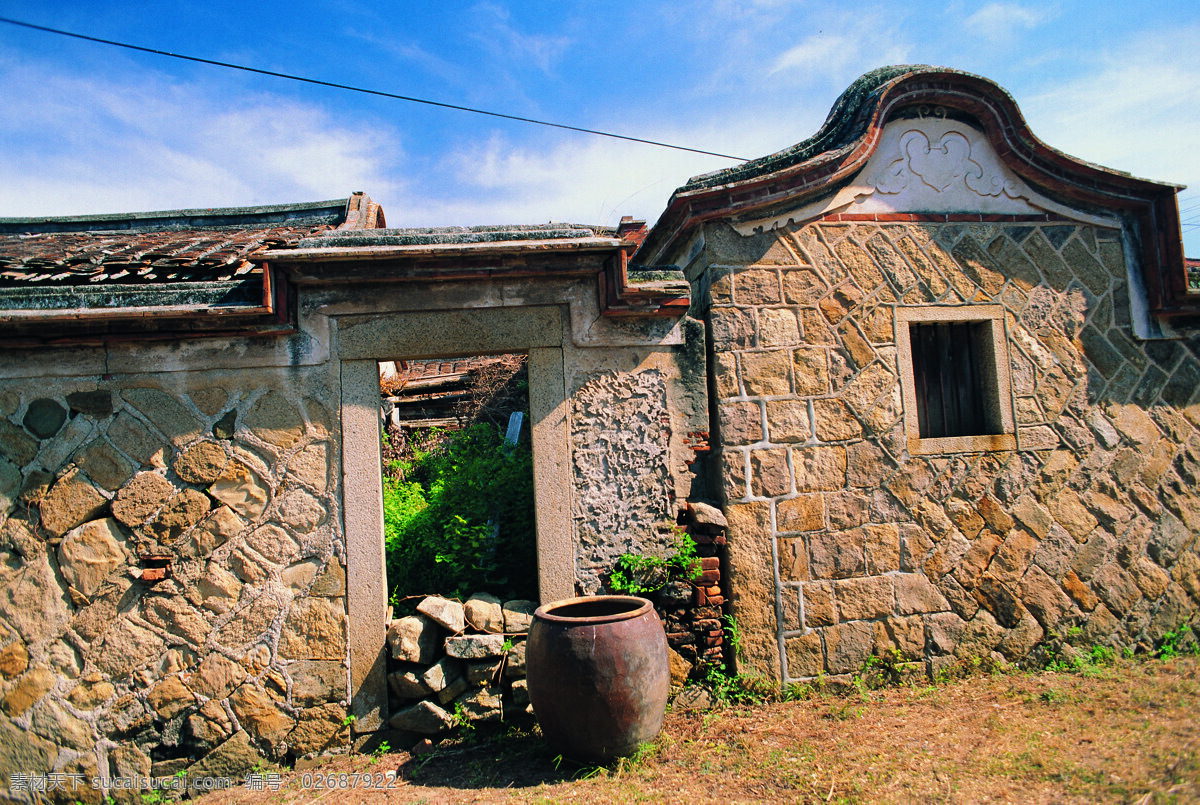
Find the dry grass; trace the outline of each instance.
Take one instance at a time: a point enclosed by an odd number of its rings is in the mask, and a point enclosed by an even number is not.
[[[298,801],[381,802],[775,803],[779,802],[1154,803],[1200,801],[1200,741],[1195,710],[1200,701],[1200,661],[1191,657],[1162,661],[1124,661],[1079,673],[1009,674],[977,677],[931,686],[909,686],[749,706],[719,706],[711,711],[669,712],[663,734],[640,758],[596,770],[558,761],[532,725],[446,744],[428,755],[349,756],[327,762],[321,772],[398,772],[396,788],[388,792],[302,790],[300,775],[290,772],[288,785],[278,792],[233,791],[203,799],[207,804]]]

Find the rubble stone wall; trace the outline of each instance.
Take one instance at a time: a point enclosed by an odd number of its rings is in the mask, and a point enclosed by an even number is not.
[[[599,592],[601,572],[623,551],[651,551],[672,544],[671,527],[694,489],[691,462],[707,445],[706,400],[687,391],[704,383],[703,350],[679,345],[674,320],[649,328],[599,320],[591,281],[579,284],[532,283],[520,304],[496,314],[494,289],[481,285],[447,302],[435,288],[375,293],[328,291],[301,300],[300,332],[286,341],[256,340],[112,344],[93,349],[26,349],[0,364],[0,792],[9,789],[14,772],[80,774],[88,781],[63,796],[92,802],[107,794],[137,802],[141,791],[92,790],[91,778],[240,776],[265,760],[289,762],[313,754],[345,750],[355,734],[381,729],[400,698],[388,702],[385,656],[387,602],[378,524],[369,514],[379,503],[376,361],[407,355],[528,350],[541,372],[530,381],[543,482],[539,502],[539,549],[551,559],[555,590]],[[460,328],[453,306],[471,307],[471,320],[516,320],[522,327]],[[582,337],[572,327],[591,320]],[[351,671],[359,672],[350,702]]]
[[[699,481],[704,476],[695,463],[709,451],[703,327],[696,319],[683,319],[687,342],[673,349],[576,349],[565,352],[568,365],[565,391],[569,399],[569,445],[571,469],[575,595],[604,593],[607,577],[620,555],[631,552],[665,557],[674,550],[676,526],[684,516],[689,502],[702,502],[712,497]]]
[[[7,380],[0,383],[0,767],[0,787],[7,787],[12,770],[84,774],[89,782],[71,798],[100,800],[89,779],[96,776],[163,776],[186,768],[203,775],[223,762],[247,770],[260,758],[293,758],[346,745],[347,640],[345,551],[339,507],[340,460],[336,434],[337,401],[326,371],[319,368],[70,379]]]
[[[729,591],[743,636],[747,663],[786,681],[858,671],[869,656],[896,648],[929,674],[961,657],[1031,658],[1053,645],[1146,647],[1191,619],[1200,600],[1200,488],[1199,340],[1192,336],[1144,341],[1132,337],[1125,254],[1119,231],[1074,223],[822,222],[744,237],[722,223],[705,225],[705,254],[688,273],[707,309],[716,400],[720,471],[729,526]],[[1011,388],[1015,450],[911,451],[905,429],[896,312],[901,307],[1002,305]]]
[[[422,600],[414,614],[390,621],[387,636],[391,662],[388,682],[392,695],[393,712],[388,723],[391,728],[416,735],[440,735],[464,722],[497,721],[532,712],[526,679],[526,640],[538,603],[524,600],[503,601],[487,593],[476,593],[463,602],[432,595]]]

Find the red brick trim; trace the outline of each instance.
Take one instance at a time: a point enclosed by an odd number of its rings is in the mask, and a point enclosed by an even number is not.
[[[886,223],[1033,223],[1074,222],[1064,217],[1054,214],[990,214],[928,213],[834,213],[820,217],[823,222],[841,222],[860,221]]]
[[[611,258],[606,261],[604,270],[598,273],[598,285],[601,316],[622,318],[635,317],[679,318],[685,315],[690,306],[690,295],[667,295],[660,291],[646,290],[630,284],[628,278],[629,257],[635,246],[631,243],[628,248],[623,247]]]

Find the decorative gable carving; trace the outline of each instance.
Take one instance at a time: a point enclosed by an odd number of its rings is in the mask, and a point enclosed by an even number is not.
[[[878,146],[861,171],[832,196],[771,217],[735,223],[735,227],[744,234],[812,220],[833,213],[975,213],[991,215],[1034,215],[1050,213],[1085,223],[1116,228],[1121,224],[1115,217],[1093,215],[1062,205],[1036,191],[1004,164],[984,134],[968,123],[942,116],[893,120],[883,127]]]

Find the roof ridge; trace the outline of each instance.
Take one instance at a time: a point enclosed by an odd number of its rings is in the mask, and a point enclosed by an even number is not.
[[[74,216],[39,216],[14,218],[0,217],[0,234],[95,232],[162,231],[200,229],[211,230],[225,228],[240,230],[264,228],[292,223],[315,222],[318,218],[333,225],[345,219],[349,199],[337,199],[322,201],[253,206],[249,207],[196,208],[157,211],[114,213]]]
[[[779,151],[726,168],[692,177],[676,192],[714,187],[799,164],[816,155],[841,148],[857,140],[864,130],[869,118],[864,112],[872,108],[874,100],[888,83],[904,75],[930,71],[959,73],[965,75],[975,75],[961,71],[924,64],[908,64],[881,67],[863,74],[849,85],[836,99],[820,129],[807,139]]]

